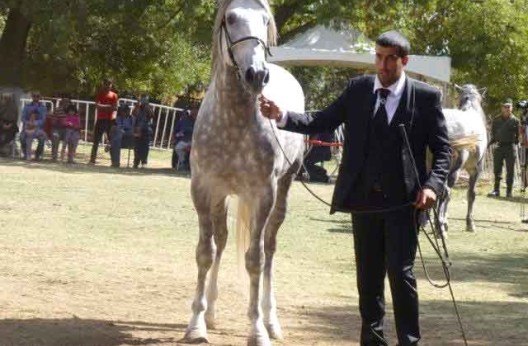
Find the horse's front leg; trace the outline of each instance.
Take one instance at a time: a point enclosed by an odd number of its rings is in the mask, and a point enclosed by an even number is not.
[[[260,282],[265,260],[264,243],[265,228],[271,211],[275,201],[275,191],[276,181],[251,196],[244,196],[244,202],[252,200],[252,219],[250,225],[250,244],[245,256],[246,264],[246,269],[249,275],[250,281],[250,290],[248,314],[251,323],[251,327],[247,345],[250,346],[270,346],[271,344],[268,333],[264,324],[260,301]]]
[[[212,214],[214,238],[216,246],[216,255],[211,270],[210,269],[207,290],[207,309],[205,315],[205,319],[208,329],[214,329],[215,325],[215,307],[218,296],[218,274],[222,255],[226,245],[228,235],[227,222],[227,212],[226,197],[222,197],[212,206]]]
[[[207,302],[205,289],[207,274],[212,264],[216,248],[213,238],[213,229],[210,206],[210,200],[209,196],[204,189],[200,189],[197,184],[193,181],[191,189],[194,204],[198,214],[199,224],[199,240],[196,249],[196,261],[198,268],[198,272],[197,285],[194,299],[192,305],[192,310],[193,314],[188,326],[183,341],[189,343],[207,343],[207,329],[204,315],[207,308]]]
[[[444,189],[438,199],[437,206],[438,224],[436,225],[436,229],[435,236],[439,239],[442,234],[447,237],[448,226],[447,213],[447,207],[449,203],[451,191],[450,187],[446,184],[444,187]]]
[[[282,339],[282,332],[279,320],[277,314],[277,306],[273,283],[273,274],[274,270],[273,261],[276,248],[276,237],[279,229],[285,219],[287,207],[287,196],[292,180],[292,176],[286,176],[279,180],[275,205],[268,220],[265,236],[265,260],[263,286],[262,306],[264,317],[264,322],[269,335],[273,339]]]

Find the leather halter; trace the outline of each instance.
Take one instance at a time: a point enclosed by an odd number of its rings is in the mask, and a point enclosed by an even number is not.
[[[255,40],[264,47],[266,59],[268,56],[272,56],[269,46],[261,38],[254,36],[246,36],[235,41],[232,41],[231,39],[224,19],[221,24],[222,28],[228,44],[227,49],[230,59],[233,65],[238,69],[240,69],[234,57],[233,48],[237,45],[245,41],[251,40]]]

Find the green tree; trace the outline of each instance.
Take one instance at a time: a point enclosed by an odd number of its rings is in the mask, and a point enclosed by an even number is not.
[[[205,85],[208,81],[210,63],[211,31],[216,2],[209,0],[92,0],[0,0],[0,84],[16,84],[39,89],[48,94],[57,91],[69,91],[82,96],[90,96],[104,75],[114,75],[119,90],[149,91],[159,98],[183,91],[188,85]],[[527,3],[523,1],[488,0],[484,1],[458,0],[274,0],[273,6],[281,44],[318,23],[344,29],[353,28],[362,31],[367,37],[374,38],[381,32],[390,29],[398,29],[410,38],[414,54],[448,55],[452,57],[453,81],[459,83],[471,83],[488,88],[488,109],[494,109],[498,100],[508,97],[518,99],[528,97],[527,71],[528,49],[524,42],[528,32]],[[308,108],[320,107],[341,91],[351,74],[365,72],[324,67],[306,69],[296,68],[295,73],[301,80],[309,99]]]
[[[205,18],[211,18],[214,8],[209,1],[196,1],[192,7],[189,1],[163,0],[77,1],[39,0],[38,12],[34,10],[37,1],[0,1],[0,16],[6,20],[0,41],[0,83],[21,85],[42,90],[48,94],[59,91],[71,92],[84,96],[91,95],[104,76],[109,75],[114,77],[120,90],[147,91],[158,97],[167,96],[184,89],[186,85],[202,83],[209,73],[209,49],[203,44],[205,27],[211,25]],[[10,25],[10,18],[18,19],[18,26]],[[21,24],[25,24],[26,31],[20,30]],[[191,25],[193,19],[199,21]]]
[[[493,114],[498,108],[498,103],[505,98],[523,99],[528,98],[528,83],[527,76],[528,46],[524,43],[528,35],[528,3],[524,1],[487,0],[483,1],[459,0],[409,0],[405,1],[365,0],[348,2],[344,1],[309,1],[283,0],[278,2],[277,9],[282,39],[289,38],[296,33],[299,28],[305,29],[316,24],[326,24],[340,27],[360,29],[367,37],[374,38],[384,31],[397,28],[411,40],[413,54],[448,55],[452,58],[452,81],[459,84],[472,83],[488,89],[486,108],[488,114]],[[303,82],[309,105],[318,108],[325,105],[329,95],[335,96],[338,92],[332,92],[332,84],[337,90],[344,88],[344,79],[341,74],[352,74],[365,72],[324,67],[326,68],[297,68],[295,72]]]

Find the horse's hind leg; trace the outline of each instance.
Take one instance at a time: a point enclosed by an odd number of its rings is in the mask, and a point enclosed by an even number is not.
[[[207,329],[205,321],[205,312],[207,308],[207,303],[205,289],[207,274],[212,265],[215,250],[215,246],[213,238],[213,228],[210,207],[210,197],[204,188],[199,188],[197,183],[193,179],[191,190],[194,203],[198,214],[199,224],[199,231],[200,231],[198,244],[196,248],[196,261],[198,268],[198,274],[196,291],[194,300],[192,304],[193,315],[187,328],[183,342],[196,343],[208,342],[207,337]]]
[[[279,320],[277,314],[277,307],[273,284],[273,260],[276,249],[276,235],[286,216],[287,202],[287,196],[292,180],[292,176],[285,176],[279,180],[276,200],[275,205],[268,220],[265,236],[265,260],[263,286],[262,306],[264,317],[264,322],[270,337],[274,339],[282,339],[282,332]]]
[[[466,231],[471,232],[475,232],[475,227],[473,217],[473,208],[476,196],[476,192],[475,191],[476,187],[476,183],[482,171],[482,163],[479,163],[477,167],[473,170],[469,171],[470,176],[469,180],[469,184],[467,194],[467,200],[468,206],[466,220]]]
[[[218,295],[218,284],[217,286],[219,268],[222,255],[225,248],[228,235],[227,222],[227,212],[226,197],[221,197],[218,203],[214,203],[212,213],[213,227],[213,231],[216,248],[216,252],[213,264],[209,274],[207,289],[207,309],[205,315],[205,320],[208,328],[213,329],[215,326],[215,305]]]

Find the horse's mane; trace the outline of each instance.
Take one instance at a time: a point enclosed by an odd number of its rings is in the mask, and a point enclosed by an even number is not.
[[[471,104],[470,105],[469,109],[473,108],[472,109],[478,112],[481,116],[486,125],[486,117],[481,105],[483,97],[479,90],[475,85],[471,84],[463,85],[459,91],[461,97],[459,105],[459,109],[464,111],[468,110],[467,103]],[[467,96],[467,100],[464,101],[463,96]]]
[[[213,71],[215,67],[215,63],[219,60],[218,58],[222,56],[222,24],[224,20],[225,13],[227,9],[233,0],[225,0],[219,2],[217,13],[215,20],[213,32],[213,54],[212,65]],[[272,46],[276,45],[277,37],[277,31],[275,21],[273,16],[271,10],[270,6],[267,0],[256,0],[270,15],[270,21],[268,27],[268,46]]]

